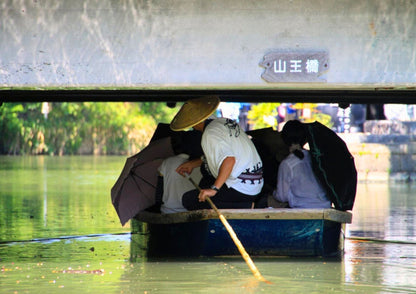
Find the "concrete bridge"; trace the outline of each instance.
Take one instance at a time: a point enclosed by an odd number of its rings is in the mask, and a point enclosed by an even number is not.
[[[209,93],[219,94],[224,101],[289,101],[374,103],[378,102],[409,103],[415,99],[416,79],[416,55],[414,51],[416,40],[416,5],[414,1],[376,0],[367,1],[279,0],[216,0],[212,1],[196,0],[119,0],[77,0],[65,1],[43,0],[11,0],[0,3],[0,101],[64,100],[149,101],[181,101],[193,96]]]

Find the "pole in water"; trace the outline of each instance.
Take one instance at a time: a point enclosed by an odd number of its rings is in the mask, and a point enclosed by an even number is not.
[[[242,244],[238,238],[236,234],[233,229],[224,216],[218,209],[209,197],[206,198],[212,208],[217,214],[219,218],[228,232],[230,236],[234,242],[243,258],[255,277],[259,280],[265,282],[269,284],[273,284],[272,283],[264,278],[259,271]],[[195,188],[201,191],[200,187],[197,185],[189,175],[189,174],[185,173],[185,177],[195,186]]]

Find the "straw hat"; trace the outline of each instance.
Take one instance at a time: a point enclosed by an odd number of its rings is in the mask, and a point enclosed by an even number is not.
[[[218,106],[220,102],[219,96],[207,96],[203,97],[189,100],[184,104],[176,115],[171,122],[170,127],[173,131],[181,131],[192,127],[205,120],[214,113]]]

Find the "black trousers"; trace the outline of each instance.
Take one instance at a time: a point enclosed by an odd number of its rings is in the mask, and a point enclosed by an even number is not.
[[[256,200],[256,196],[254,194],[253,196],[244,194],[232,188],[229,188],[224,184],[215,196],[211,197],[212,202],[219,208],[227,209],[228,208],[241,208],[239,209],[247,208],[251,208],[253,204]],[[189,210],[210,209],[211,207],[207,201],[203,202],[199,202],[198,196],[200,191],[196,189],[187,192],[183,195],[182,199],[182,203],[185,208]]]

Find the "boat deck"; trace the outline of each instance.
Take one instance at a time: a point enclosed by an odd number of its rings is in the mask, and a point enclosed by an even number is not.
[[[341,211],[333,209],[303,209],[281,208],[267,208],[263,209],[219,209],[226,219],[265,220],[325,220],[343,223],[351,223],[352,219],[352,214],[349,212]],[[142,222],[157,224],[169,224],[191,222],[213,219],[217,219],[219,217],[213,209],[207,209],[203,210],[200,210],[167,214],[161,214],[142,211],[135,218]]]

